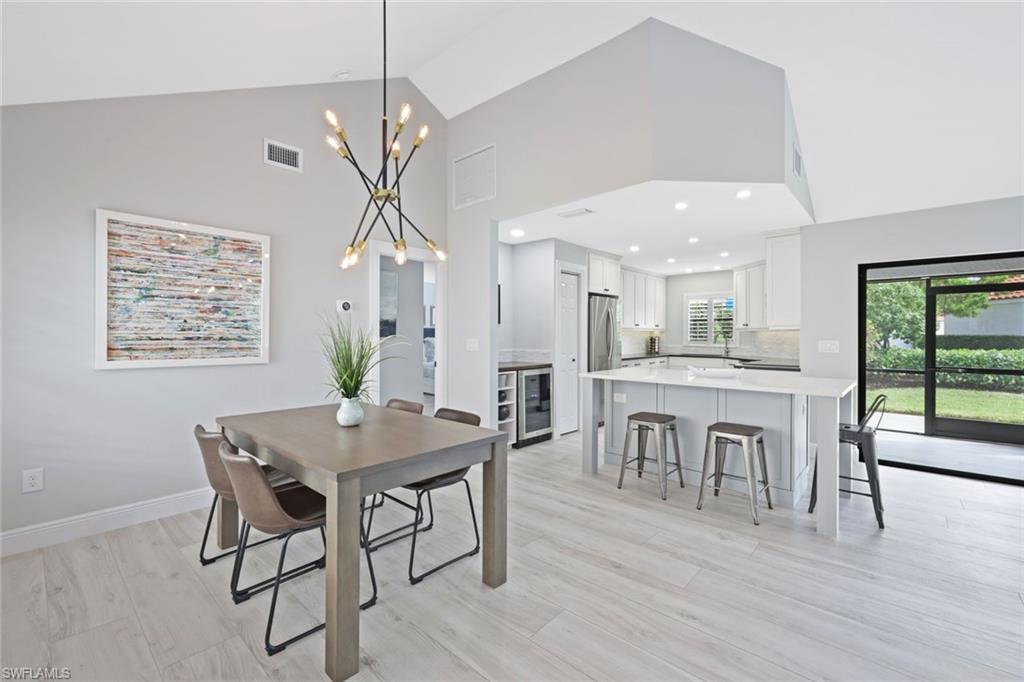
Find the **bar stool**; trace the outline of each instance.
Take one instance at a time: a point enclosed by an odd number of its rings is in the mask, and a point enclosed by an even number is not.
[[[717,422],[708,427],[706,446],[697,509],[701,509],[703,504],[705,484],[708,478],[714,477],[714,495],[718,497],[723,477],[741,478],[724,473],[725,456],[729,445],[740,445],[743,450],[745,475],[751,512],[754,524],[759,525],[757,506],[759,493],[764,492],[768,508],[773,509],[770,492],[763,438],[763,427],[724,422]],[[760,462],[763,484],[759,492],[755,462],[755,448],[757,458]],[[715,447],[715,468],[713,474],[709,476],[712,443]]]
[[[840,488],[841,492],[865,496],[871,498],[877,524],[880,529],[884,529],[883,508],[880,490],[879,469],[876,447],[876,429],[867,425],[875,413],[879,413],[879,424],[885,412],[885,403],[887,399],[885,395],[878,395],[857,425],[840,424],[839,439],[841,443],[852,445],[857,448],[864,461],[867,475],[866,479],[842,475],[838,478],[868,483],[869,493]],[[817,457],[815,462],[808,513],[813,513],[817,500]]]
[[[682,470],[681,455],[674,415],[651,412],[637,412],[628,416],[626,436],[617,488],[621,489],[626,468],[629,463],[636,462],[638,478],[642,477],[646,456],[646,448],[649,435],[654,432],[661,500],[667,499],[667,486],[669,472],[667,468],[667,433],[671,431],[675,455],[675,464],[674,473],[678,474],[680,487],[685,487]],[[638,435],[637,458],[627,459],[634,429]]]

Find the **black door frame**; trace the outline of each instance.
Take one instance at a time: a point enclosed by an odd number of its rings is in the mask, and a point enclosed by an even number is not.
[[[1024,444],[1024,426],[941,417],[936,414],[937,376],[941,373],[992,374],[1024,376],[1024,370],[939,367],[936,360],[936,347],[937,297],[946,294],[971,293],[1021,290],[1024,286],[1018,283],[954,285],[948,286],[933,286],[930,277],[926,280],[925,345],[925,434],[933,436],[963,438],[1013,444]]]
[[[1024,251],[1011,251],[985,254],[891,261],[881,261],[858,264],[858,381],[857,392],[858,404],[857,408],[858,418],[862,419],[866,410],[866,373],[867,349],[864,342],[866,334],[867,324],[866,312],[868,272],[874,269],[924,265],[933,265],[1014,258],[1024,258]],[[1017,485],[1024,485],[1024,481],[985,474],[974,473],[916,464],[880,459],[880,464],[902,468]],[[940,438],[966,438],[950,435],[934,435]],[[979,274],[1000,274],[996,273],[978,273]]]

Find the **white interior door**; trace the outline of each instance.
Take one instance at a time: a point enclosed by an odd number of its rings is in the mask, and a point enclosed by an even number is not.
[[[557,427],[559,435],[577,430],[579,426],[578,403],[579,382],[578,378],[579,366],[578,358],[579,338],[579,294],[580,278],[577,273],[559,272],[559,282],[560,330],[557,357],[555,396],[557,404]]]

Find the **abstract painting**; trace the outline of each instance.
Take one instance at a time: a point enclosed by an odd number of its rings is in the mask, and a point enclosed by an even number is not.
[[[268,362],[268,285],[270,240],[268,236],[102,210],[96,210],[96,367],[101,369],[256,363]]]

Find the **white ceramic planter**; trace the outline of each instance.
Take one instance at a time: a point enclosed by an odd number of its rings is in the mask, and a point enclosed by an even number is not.
[[[336,415],[336,419],[339,425],[343,427],[351,427],[358,426],[365,415],[358,398],[352,398],[350,399],[342,399],[339,409]]]

